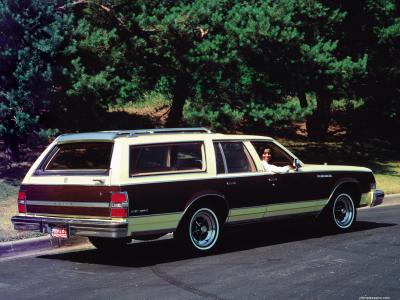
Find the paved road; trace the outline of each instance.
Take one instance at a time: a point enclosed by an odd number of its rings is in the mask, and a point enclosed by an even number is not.
[[[259,225],[248,225],[244,228],[235,228],[227,232],[217,252],[209,256],[191,257],[179,251],[178,246],[172,239],[132,245],[127,253],[116,252],[111,255],[103,255],[94,249],[53,253],[10,260],[0,261],[0,299],[200,299],[204,298],[221,299],[374,299],[368,297],[383,297],[378,299],[400,299],[400,205],[360,210],[354,230],[348,233],[326,235],[309,222],[299,222],[271,223]]]

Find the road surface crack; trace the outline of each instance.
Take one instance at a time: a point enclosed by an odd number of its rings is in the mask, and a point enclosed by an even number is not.
[[[219,300],[223,300],[225,299],[211,293],[206,292],[196,288],[172,276],[161,270],[156,266],[154,266],[150,268],[152,271],[156,276],[172,285],[186,291],[203,298],[215,299]]]

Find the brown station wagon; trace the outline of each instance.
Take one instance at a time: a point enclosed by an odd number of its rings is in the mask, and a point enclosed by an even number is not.
[[[296,215],[309,215],[340,231],[349,229],[356,219],[357,207],[375,206],[383,202],[383,191],[377,190],[373,173],[368,168],[347,166],[305,165],[288,150],[272,138],[260,136],[215,134],[204,128],[181,128],[99,132],[61,135],[40,155],[23,180],[18,197],[18,215],[12,218],[15,229],[49,233],[57,237],[67,238],[73,235],[87,236],[98,249],[107,249],[125,245],[135,239],[155,239],[172,232],[177,239],[194,251],[205,252],[213,249],[220,237],[223,228],[228,225],[255,222]],[[260,157],[265,148],[269,148],[273,155],[273,164],[277,166],[294,166],[286,173],[267,172]]]

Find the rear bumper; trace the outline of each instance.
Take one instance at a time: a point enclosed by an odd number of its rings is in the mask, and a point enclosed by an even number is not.
[[[119,238],[128,236],[128,221],[109,221],[85,219],[55,218],[32,216],[14,216],[11,220],[16,230],[31,231],[45,233],[51,233],[51,228],[59,226],[66,228],[69,236],[75,235],[82,236],[107,237],[108,238]]]
[[[373,193],[372,197],[372,201],[371,202],[370,207],[373,207],[379,205],[383,203],[383,200],[385,195],[383,191],[378,189],[376,189]]]

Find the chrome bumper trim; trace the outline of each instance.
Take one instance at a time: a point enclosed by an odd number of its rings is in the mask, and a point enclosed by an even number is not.
[[[63,226],[67,228],[69,235],[89,236],[115,238],[126,237],[128,236],[128,223],[125,221],[117,222],[96,220],[84,219],[86,220],[74,219],[54,218],[50,218],[34,216],[14,216],[11,220],[16,230],[32,231],[44,233],[48,233],[50,228],[57,226]]]
[[[384,191],[377,189],[373,192],[373,196],[370,207],[374,207],[383,203],[384,197],[385,196]]]

